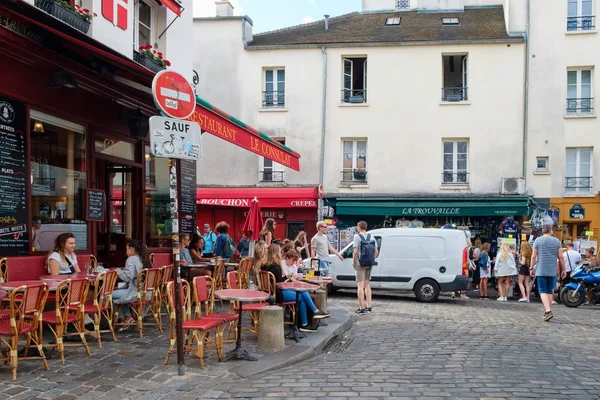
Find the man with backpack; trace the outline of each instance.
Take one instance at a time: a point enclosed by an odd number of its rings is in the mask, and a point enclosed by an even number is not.
[[[358,303],[359,307],[356,311],[356,314],[363,315],[372,311],[371,303],[372,299],[372,294],[370,284],[371,270],[378,255],[378,251],[375,238],[366,233],[367,229],[367,224],[364,220],[357,223],[357,234],[355,234],[353,242],[353,264],[356,271],[357,287]],[[365,294],[366,296],[366,309],[364,305]]]

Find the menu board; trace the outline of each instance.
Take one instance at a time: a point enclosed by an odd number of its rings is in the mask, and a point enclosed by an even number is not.
[[[180,186],[179,214],[180,220],[180,233],[187,233],[191,235],[196,232],[196,212],[197,208],[196,201],[196,161],[182,159],[178,160],[180,168],[179,178]]]
[[[86,221],[95,221],[104,222],[105,218],[105,195],[104,191],[100,190],[92,189],[87,189],[86,202]]]
[[[0,256],[6,256],[27,255],[29,248],[29,171],[27,153],[27,110],[24,104],[9,98],[0,96],[0,190],[1,194],[0,199]]]

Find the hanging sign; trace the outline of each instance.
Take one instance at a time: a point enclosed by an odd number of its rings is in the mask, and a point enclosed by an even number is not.
[[[572,219],[584,219],[585,217],[585,210],[580,204],[576,204],[570,208],[569,213],[569,217]]]
[[[197,160],[201,158],[201,132],[199,124],[194,122],[162,117],[152,116],[149,123],[151,153],[157,157],[163,157],[193,160]]]

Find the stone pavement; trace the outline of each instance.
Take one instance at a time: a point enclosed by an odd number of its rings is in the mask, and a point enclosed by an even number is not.
[[[450,399],[518,399],[527,398],[600,400],[600,340],[600,306],[583,306],[573,310],[560,305],[555,306],[555,318],[548,323],[542,321],[542,306],[538,303],[501,302],[443,297],[435,304],[417,303],[412,295],[377,294],[372,314],[356,317],[353,328],[326,347],[324,354],[288,367],[243,378],[230,371],[245,362],[218,363],[214,354],[210,351],[205,370],[200,370],[197,361],[191,357],[186,363],[186,376],[177,377],[174,357],[168,366],[162,365],[168,340],[167,334],[160,335],[151,327],[141,340],[135,332],[119,335],[116,344],[107,339],[101,351],[92,343],[92,357],[86,357],[82,349],[69,349],[64,367],[56,357],[49,361],[51,371],[43,371],[40,361],[21,362],[19,370],[19,379],[12,383],[8,366],[0,366],[0,399],[75,399],[201,399],[224,398],[351,398]],[[330,297],[330,304],[353,312],[356,307],[355,296],[352,292],[341,292]],[[244,346],[256,352],[251,335],[244,335]]]
[[[363,400],[388,398],[407,399],[522,399],[526,398],[600,400],[600,340],[600,306],[588,306],[572,309],[559,305],[555,306],[555,318],[547,323],[542,321],[543,310],[540,303],[498,302],[494,300],[440,298],[439,302],[432,304],[417,303],[412,296],[379,296],[374,301],[373,314],[357,317],[354,327],[338,342],[331,345],[327,353],[285,369],[217,386],[213,389],[225,392],[220,398],[306,398],[339,399],[359,397]],[[331,301],[352,311],[356,308],[354,293],[339,293]]]

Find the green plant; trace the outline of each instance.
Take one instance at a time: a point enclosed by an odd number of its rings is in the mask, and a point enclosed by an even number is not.
[[[151,44],[148,44],[139,46],[139,52],[149,58],[153,60],[163,67],[167,67],[171,66],[170,61],[166,60],[163,56],[162,52],[160,52],[153,48]]]
[[[75,12],[84,19],[88,21],[88,22],[95,17],[97,17],[97,14],[90,11],[89,9],[81,7],[81,0],[79,2],[79,4],[75,4],[74,6],[71,6],[71,3],[67,0],[56,0],[54,1],[63,7],[71,10]]]

